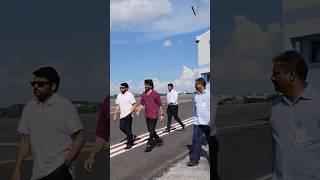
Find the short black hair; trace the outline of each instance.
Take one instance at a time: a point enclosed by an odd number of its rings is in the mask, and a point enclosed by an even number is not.
[[[51,82],[56,84],[56,90],[55,88],[54,92],[58,92],[57,91],[59,87],[60,82],[60,78],[57,72],[54,68],[49,66],[44,66],[46,67],[42,67],[33,72],[33,74],[36,78],[37,77],[45,78]]]
[[[147,79],[144,81],[144,85],[145,84],[152,86],[152,90],[154,87],[154,85],[152,79]]]
[[[273,58],[272,61],[274,63],[280,63],[280,68],[288,73],[293,73],[299,78],[304,81],[306,80],[308,72],[308,67],[304,59],[301,54],[296,51],[292,50],[288,50],[288,51],[283,52]]]
[[[174,87],[172,83],[170,83],[167,85],[173,88]]]
[[[122,86],[126,88],[129,88],[129,85],[126,83],[121,83],[121,87]]]
[[[206,86],[206,82],[204,78],[200,77],[201,78],[198,78],[194,81],[200,82],[205,88]]]

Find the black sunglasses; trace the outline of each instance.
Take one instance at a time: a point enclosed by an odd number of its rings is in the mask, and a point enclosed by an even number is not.
[[[125,89],[125,87],[120,87],[120,89]]]
[[[50,82],[46,81],[31,81],[31,83],[30,83],[33,88],[37,83],[38,87],[43,87],[47,84],[50,84]]]

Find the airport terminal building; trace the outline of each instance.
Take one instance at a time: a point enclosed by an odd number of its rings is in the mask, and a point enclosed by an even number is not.
[[[204,79],[209,83],[210,83],[210,30],[209,30],[205,32],[196,37],[196,41],[198,49],[198,60],[199,72]]]
[[[301,53],[309,67],[310,71],[308,79],[315,84],[319,84],[320,80],[320,0],[284,0],[283,9],[284,7],[283,14],[284,18],[283,35],[284,38],[283,43],[284,50],[293,49]]]

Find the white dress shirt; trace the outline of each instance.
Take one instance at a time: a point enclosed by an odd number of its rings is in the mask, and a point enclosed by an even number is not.
[[[120,106],[120,119],[125,117],[129,115],[132,110],[133,106],[136,102],[135,98],[134,98],[133,94],[128,91],[124,93],[125,94],[119,93],[116,100],[116,104]]]
[[[178,95],[177,91],[176,91],[173,89],[167,93],[167,100],[168,104],[173,103],[175,105],[179,104],[178,103]]]

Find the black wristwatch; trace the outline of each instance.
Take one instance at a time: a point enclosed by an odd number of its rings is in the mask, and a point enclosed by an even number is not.
[[[72,162],[73,161],[65,160],[64,164],[66,165],[68,169],[72,166]]]

